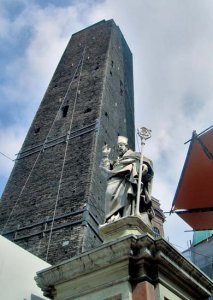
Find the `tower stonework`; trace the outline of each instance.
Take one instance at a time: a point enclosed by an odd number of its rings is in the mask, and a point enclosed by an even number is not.
[[[128,136],[130,148],[134,149],[134,113],[132,55],[122,33],[113,20],[100,22],[73,35],[58,65],[30,128],[22,147],[17,157],[14,167],[2,196],[2,202],[0,212],[0,230],[3,235],[28,251],[50,263],[54,264],[97,246],[102,242],[97,229],[104,219],[104,209],[105,181],[100,172],[99,166],[102,154],[102,147],[107,143],[112,149],[112,157],[114,153],[118,135]]]

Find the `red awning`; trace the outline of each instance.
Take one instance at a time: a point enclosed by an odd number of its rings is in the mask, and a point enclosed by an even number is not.
[[[180,212],[176,211],[177,214],[189,225],[195,230],[197,231],[200,230],[208,230],[213,228],[213,213],[212,211],[204,212]]]
[[[181,176],[176,193],[173,203],[172,211],[175,212],[195,230],[213,229],[213,126],[198,136],[194,131],[192,138],[186,159]]]

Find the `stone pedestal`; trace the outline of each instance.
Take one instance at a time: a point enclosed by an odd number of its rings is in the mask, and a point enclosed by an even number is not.
[[[99,226],[99,232],[104,242],[105,243],[117,240],[119,238],[127,236],[132,234],[133,235],[141,235],[145,233],[149,233],[149,234],[153,235],[153,232],[151,228],[151,224],[149,220],[148,215],[145,213],[140,216],[141,217],[133,216],[124,217],[112,223],[106,223],[102,225]]]
[[[36,281],[38,285],[43,291],[45,296],[55,300],[137,300],[199,300],[197,299],[207,300],[213,290],[213,282],[166,241],[162,238],[156,240],[148,234],[144,234],[139,236],[131,235],[106,243],[100,247],[47,269],[37,273]]]

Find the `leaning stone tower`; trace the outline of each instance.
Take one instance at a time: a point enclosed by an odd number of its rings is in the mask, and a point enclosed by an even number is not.
[[[97,246],[102,242],[97,230],[98,224],[103,222],[104,216],[104,204],[105,180],[100,173],[99,166],[103,144],[108,144],[111,148],[116,144],[118,135],[128,136],[130,148],[134,149],[134,113],[132,55],[126,42],[120,30],[113,20],[100,22],[73,35],[59,63],[34,119],[21,149],[17,157],[14,167],[2,196],[2,201],[0,213],[0,230],[3,235],[28,251],[52,264],[54,264]]]

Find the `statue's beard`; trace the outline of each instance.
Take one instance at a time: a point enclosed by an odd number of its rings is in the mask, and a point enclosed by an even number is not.
[[[125,153],[127,150],[125,149],[126,150],[122,149],[120,149],[119,148],[118,153],[121,158]]]

